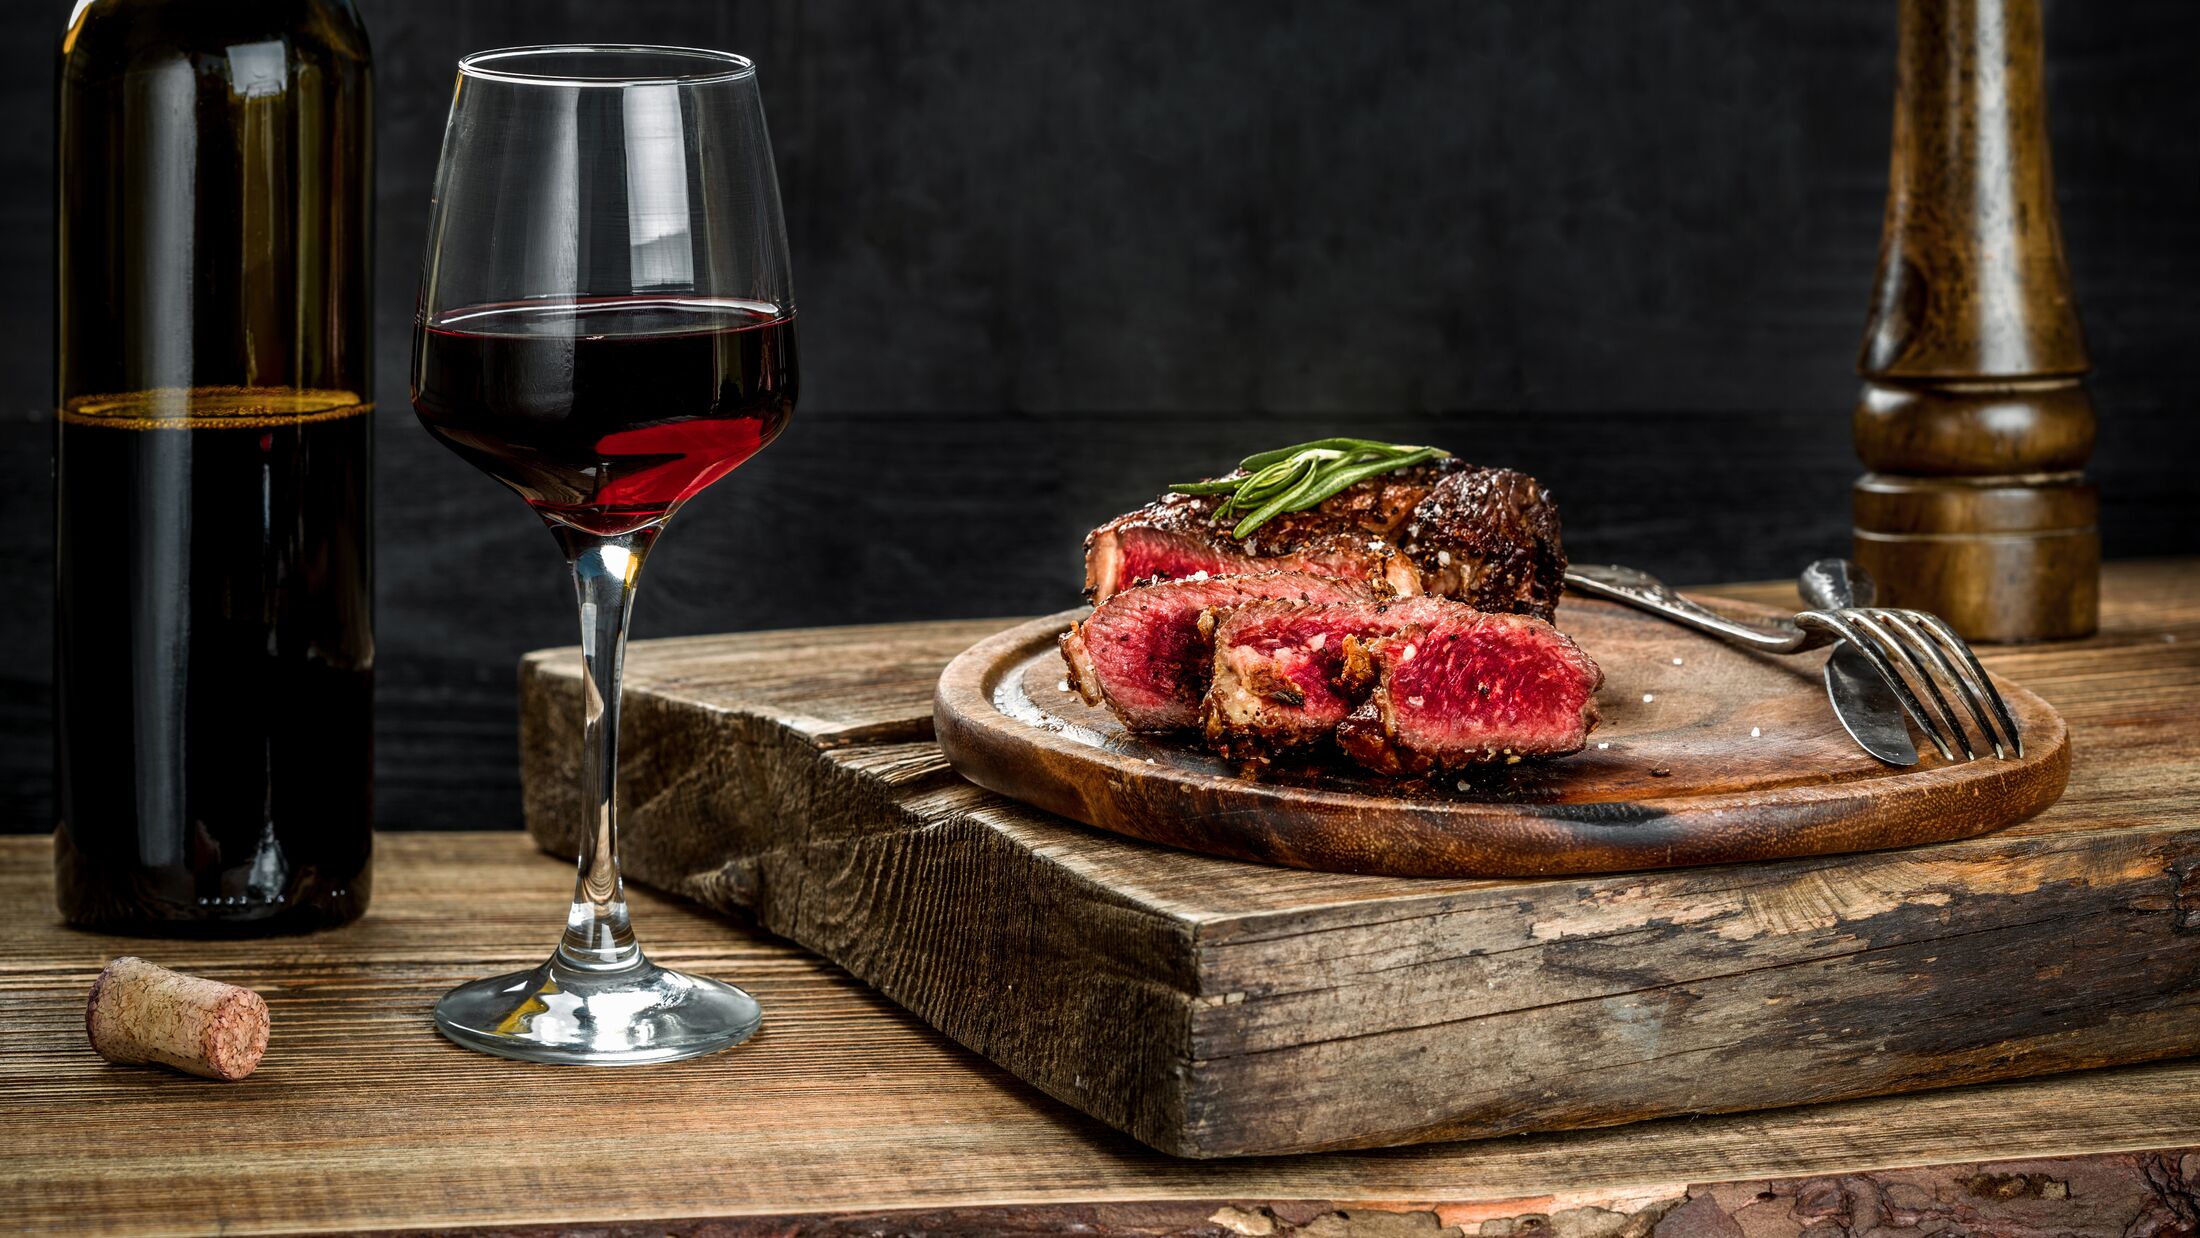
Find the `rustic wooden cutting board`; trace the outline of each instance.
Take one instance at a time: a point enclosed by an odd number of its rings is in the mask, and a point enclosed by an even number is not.
[[[1891,851],[1609,876],[1488,880],[1354,876],[1264,866],[1175,851],[1090,829],[981,790],[954,774],[930,737],[933,686],[948,660],[1005,622],[935,623],[640,642],[629,657],[623,797],[628,876],[719,909],[751,913],[767,928],[825,954],[940,1029],[1053,1095],[1174,1154],[1228,1156],[1483,1136],[1889,1093],[2200,1052],[2200,824],[2187,811],[2200,774],[2200,578],[2168,567],[2125,571],[2092,641],[1986,652],[1989,667],[2054,703],[2070,724],[2074,764],[2063,800],[2030,821],[1974,838]],[[578,819],[578,662],[570,650],[532,654],[522,667],[523,758],[528,824],[547,852],[572,855]]]
[[[1820,678],[1825,652],[1779,657],[1745,652],[1616,603],[1568,597],[1558,622],[1603,667],[1602,721],[1585,750],[1568,758],[1481,767],[1419,786],[1371,776],[1340,759],[1248,777],[1192,738],[1138,736],[1070,690],[1056,641],[1083,609],[1018,625],[981,641],[949,664],[941,678],[934,711],[938,741],[959,772],[983,786],[1087,824],[1155,842],[1221,855],[1330,871],[1418,876],[1542,876],[1726,863],[1915,845],[1984,833],[2034,816],[2062,793],[2069,762],[2066,725],[2050,705],[2018,685],[2000,685],[2026,742],[2006,759],[1948,762],[1931,749],[1910,769],[1884,765],[1854,744],[1833,714]],[[1711,604],[1747,620],[1772,613],[1713,599]]]

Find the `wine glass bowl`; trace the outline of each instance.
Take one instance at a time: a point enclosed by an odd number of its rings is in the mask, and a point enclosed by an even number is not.
[[[466,307],[422,325],[415,365],[414,405],[425,427],[453,451],[519,493],[544,519],[601,534],[630,532],[662,521],[694,494],[733,470],[777,436],[791,414],[797,387],[793,316],[763,302],[637,295]]]
[[[485,51],[463,59],[437,174],[413,349],[412,403],[428,432],[526,501],[566,551],[580,605],[584,667],[583,846],[563,939],[542,966],[459,986],[437,1003],[436,1026],[457,1043],[493,1054],[536,1061],[618,1065],[695,1056],[740,1042],[761,1020],[757,1004],[737,987],[656,967],[635,943],[618,867],[615,799],[620,668],[635,582],[650,549],[681,504],[772,442],[791,417],[798,392],[795,317],[781,211],[753,64],[734,54],[685,48],[562,46]]]

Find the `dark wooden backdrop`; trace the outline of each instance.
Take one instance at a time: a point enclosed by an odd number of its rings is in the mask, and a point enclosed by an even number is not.
[[[514,666],[524,649],[572,640],[569,596],[551,542],[517,501],[430,442],[406,410],[405,359],[427,192],[457,54],[489,45],[591,39],[724,45],[759,61],[786,198],[803,326],[804,406],[784,440],[683,513],[651,566],[638,609],[638,635],[1042,611],[1073,599],[1082,531],[1175,476],[1221,466],[1245,450],[1339,431],[1441,443],[1471,458],[1530,468],[1560,493],[1575,557],[1630,561],[1679,579],[1780,575],[1845,545],[1853,366],[1876,253],[1889,131],[1894,5],[1853,0],[1370,0],[1366,3],[956,0],[361,0],[379,70],[379,817],[390,826],[479,827],[517,824]],[[2200,335],[2200,94],[2193,71],[2200,7],[2185,0],[2060,1],[2049,8],[2050,86],[2062,217],[2096,365],[2107,548],[2112,557],[2193,551]],[[0,829],[49,829],[51,63],[67,4],[3,0],[0,156],[0,352],[11,380],[0,388],[0,649]]]

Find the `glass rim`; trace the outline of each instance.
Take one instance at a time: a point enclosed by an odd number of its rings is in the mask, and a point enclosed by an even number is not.
[[[681,46],[610,44],[552,44],[519,46],[478,51],[459,58],[458,65],[461,76],[519,84],[582,87],[623,87],[639,85],[687,85],[737,80],[755,75],[755,64],[747,58],[732,52]],[[642,75],[626,74],[600,77],[526,70],[509,63],[550,56],[586,56],[599,54],[662,58],[667,61],[691,61],[699,64],[695,71]]]

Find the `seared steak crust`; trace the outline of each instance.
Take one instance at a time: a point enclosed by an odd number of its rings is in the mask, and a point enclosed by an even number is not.
[[[1422,593],[1458,599],[1484,612],[1522,614],[1549,622],[1556,611],[1567,564],[1556,503],[1533,477],[1513,470],[1472,468],[1447,477],[1414,507],[1402,550],[1423,571]]]
[[[1255,575],[1157,582],[1123,590],[1108,599],[1060,639],[1070,683],[1089,704],[1106,704],[1129,728],[1145,732],[1191,728],[1199,724],[1201,704],[1213,672],[1212,638],[1218,616],[1249,603],[1280,600],[1299,605],[1370,599],[1368,587],[1353,581],[1298,573],[1274,572]]]
[[[1170,494],[1098,528],[1086,539],[1086,592],[1097,603],[1143,580],[1283,569],[1380,583],[1397,595],[1457,596],[1485,609],[1521,612],[1548,619],[1556,607],[1565,561],[1555,503],[1533,478],[1508,470],[1482,468],[1448,458],[1368,479],[1344,490],[1310,511],[1279,515],[1241,542],[1213,518],[1221,497]]]

